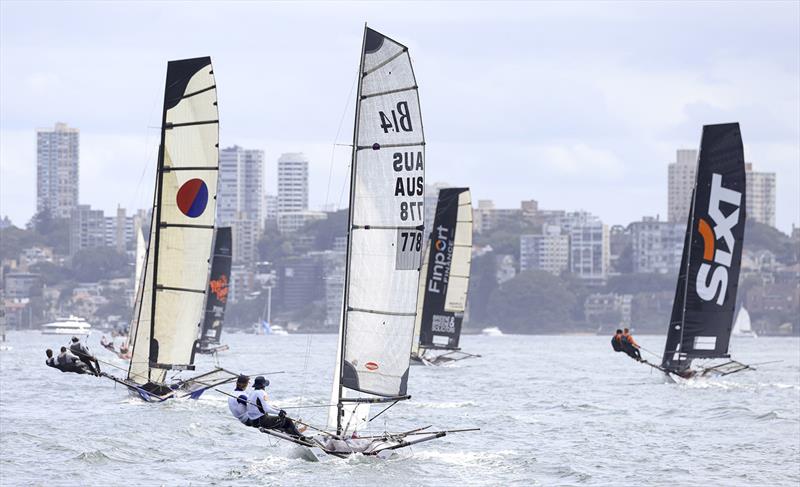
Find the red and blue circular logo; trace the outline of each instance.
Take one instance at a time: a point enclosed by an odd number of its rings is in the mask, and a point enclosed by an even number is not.
[[[181,212],[187,216],[192,218],[196,218],[203,214],[208,202],[208,189],[206,184],[202,179],[195,178],[184,183],[177,192],[177,205]]]

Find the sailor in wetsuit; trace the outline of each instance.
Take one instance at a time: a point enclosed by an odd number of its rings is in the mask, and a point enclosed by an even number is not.
[[[275,408],[267,403],[267,396],[264,389],[269,385],[269,381],[262,376],[258,376],[254,382],[254,388],[248,396],[247,412],[248,420],[245,424],[249,426],[278,430],[290,435],[303,439],[301,433],[290,418],[286,417],[286,412]]]
[[[623,333],[622,329],[617,329],[615,334],[611,340],[612,347],[615,352],[623,352],[624,350],[622,339],[622,333]]]
[[[639,351],[640,346],[636,343],[630,332],[628,328],[625,328],[623,332],[622,337],[623,351],[632,358],[638,361],[642,361],[641,353]]]
[[[248,421],[247,408],[248,402],[248,395],[246,390],[249,383],[249,377],[245,375],[241,374],[237,379],[235,391],[231,394],[238,397],[230,397],[228,400],[229,408],[233,416],[243,424],[247,425]]]
[[[72,372],[80,374],[84,374],[89,373],[85,365],[79,362],[78,358],[71,354],[63,345],[60,349],[61,353],[52,363],[50,359],[52,352],[49,348],[46,352],[48,356],[47,365],[58,369],[64,372]]]
[[[70,349],[90,370],[95,375],[99,375],[100,371],[99,363],[95,357],[91,355],[87,346],[83,345],[76,336],[73,336],[71,342]]]

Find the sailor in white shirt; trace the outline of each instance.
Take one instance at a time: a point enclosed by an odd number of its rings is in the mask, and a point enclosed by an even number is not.
[[[289,435],[302,438],[302,436],[290,418],[286,417],[286,412],[278,409],[267,403],[267,396],[264,389],[269,385],[269,381],[262,376],[257,376],[254,382],[254,389],[249,393],[247,408],[248,425],[262,428],[279,430]]]
[[[248,407],[247,402],[248,395],[246,390],[249,383],[249,377],[242,374],[237,379],[235,390],[232,394],[238,397],[234,398],[232,397],[228,399],[228,404],[232,415],[237,419],[244,424],[248,424],[248,418],[247,411]]]

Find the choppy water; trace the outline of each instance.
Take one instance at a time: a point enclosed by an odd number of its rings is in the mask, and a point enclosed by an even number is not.
[[[483,354],[482,358],[447,367],[413,367],[410,380],[411,401],[396,406],[375,422],[378,429],[400,430],[431,424],[436,428],[481,427],[480,433],[456,434],[414,447],[411,451],[390,460],[329,458],[317,464],[298,458],[294,448],[241,425],[229,416],[225,396],[209,391],[198,401],[180,400],[157,404],[144,404],[107,380],[62,373],[44,366],[44,348],[60,345],[61,337],[46,337],[34,332],[9,333],[12,350],[0,352],[0,484],[5,485],[527,485],[798,485],[800,481],[800,340],[767,338],[735,340],[734,355],[745,362],[783,361],[724,379],[666,385],[660,376],[611,350],[606,337],[561,337],[545,336],[463,337],[463,349]],[[258,336],[229,334],[223,339],[232,349],[220,355],[223,367],[248,372],[283,370],[287,373],[271,377],[270,394],[278,405],[327,404],[336,338],[331,335]],[[641,336],[638,341],[650,350],[660,350],[664,338]],[[304,409],[303,419],[323,423],[325,409]],[[101,357],[110,358],[99,346],[97,333],[88,342]],[[199,369],[212,361],[202,356]]]

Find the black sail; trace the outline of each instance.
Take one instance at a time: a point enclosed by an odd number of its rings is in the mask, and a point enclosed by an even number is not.
[[[471,205],[468,188],[445,188],[440,190],[433,224],[428,243],[428,251],[421,291],[422,307],[419,328],[419,348],[458,349],[462,325],[468,280],[471,249]],[[469,232],[470,235],[460,235],[456,232]]]
[[[727,357],[730,337],[735,310],[746,215],[746,185],[743,147],[739,123],[704,126],[681,266],[662,364],[665,369],[678,372],[689,367],[693,359]]]
[[[198,346],[200,352],[208,350],[210,346],[219,344],[223,325],[224,314],[228,296],[232,261],[232,238],[231,227],[221,227],[216,230],[213,255],[206,298],[205,314]]]

